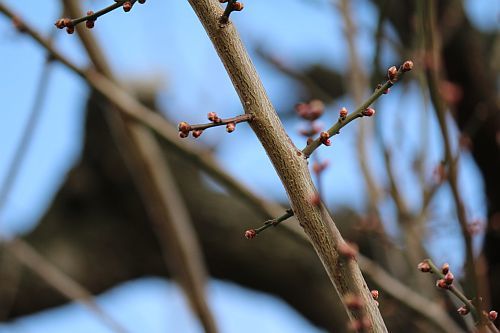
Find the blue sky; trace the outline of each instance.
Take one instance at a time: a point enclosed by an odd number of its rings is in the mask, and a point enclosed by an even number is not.
[[[172,2],[148,0],[145,5],[138,5],[128,14],[116,11],[98,20],[94,30],[117,74],[124,79],[151,77],[161,84],[160,104],[168,111],[167,116],[174,121],[201,122],[208,111],[216,111],[223,117],[242,113],[237,96],[203,29],[186,1]],[[34,139],[8,201],[0,212],[0,234],[10,235],[29,231],[35,225],[64,179],[65,174],[79,158],[82,142],[83,104],[88,91],[84,83],[57,63],[53,67],[47,95]],[[275,4],[281,11],[270,11],[268,1],[247,1],[243,13],[234,13],[233,18],[250,50],[258,44],[292,66],[321,61],[342,71],[348,57],[341,29],[342,20],[326,0],[306,1],[276,0]],[[16,149],[30,110],[45,54],[27,38],[17,35],[3,17],[0,21],[0,52],[3,61],[1,98],[3,106],[0,116],[0,185],[4,182],[6,168]],[[429,169],[438,162],[441,156],[440,140],[432,113],[421,112],[429,108],[418,94],[418,87],[409,84],[402,113],[401,88],[397,87],[377,104],[377,115],[385,123],[384,140],[398,143],[394,152],[399,162],[396,175],[409,202],[417,205],[419,198],[413,190],[416,180],[408,176],[411,156],[420,143],[419,132],[411,125],[424,121],[430,126]],[[271,199],[284,200],[285,195],[272,167],[260,145],[247,126],[242,125],[229,137],[217,130],[204,133],[203,140],[206,144],[218,146],[218,157],[226,169],[258,193]],[[323,180],[327,185],[326,199],[336,206],[349,205],[362,209],[365,191],[363,182],[358,175],[356,158],[351,149],[355,142],[357,125],[344,130],[332,146],[319,152],[321,157],[330,159],[331,165]],[[248,296],[250,292],[215,281],[211,288],[219,316],[224,319],[228,308],[247,309],[254,316],[262,319],[257,325],[271,325],[254,313],[264,304],[278,304],[276,300]],[[121,286],[102,299],[111,311],[130,311],[117,305],[125,303],[117,300],[129,297],[139,302],[171,306],[156,293],[146,294],[154,288],[174,290],[172,286],[158,280],[148,279]],[[461,159],[461,184],[471,218],[483,218],[485,213],[482,185],[471,157],[466,154]],[[29,22],[47,34],[54,28],[52,24],[59,15],[58,1],[3,1],[14,8]],[[297,90],[265,63],[254,57],[254,62],[272,101],[278,106],[297,98]],[[360,22],[358,43],[363,58],[369,63],[374,50],[371,38],[376,20],[376,11],[367,0],[355,0],[355,22]],[[483,30],[498,29],[499,2],[488,0],[470,0],[465,2],[469,17]],[[51,312],[45,316],[35,316],[22,322],[22,328],[2,327],[0,332],[36,332],[30,323],[52,323],[51,333],[69,313],[83,323],[95,325],[78,307],[64,309],[66,316]],[[61,32],[55,35],[58,47],[80,65],[87,64],[76,38]],[[443,260],[457,263],[461,261],[461,252],[443,254],[442,248],[447,246],[460,247],[460,239],[450,236],[445,243],[429,240],[429,250]],[[439,192],[434,209],[440,213],[434,223],[440,226],[453,209],[444,188]],[[352,106],[351,100],[339,100],[334,102],[322,121],[326,124],[332,122],[340,106]],[[300,121],[290,121],[285,124],[296,144],[302,146],[302,138],[294,134],[300,126]],[[172,324],[159,313],[157,319],[149,318],[143,322],[154,323],[149,332]],[[374,174],[383,174],[381,162],[371,153]],[[392,207],[389,201],[383,207],[389,225],[395,221],[391,217]],[[186,313],[186,332],[200,331]],[[105,6],[106,1],[85,2],[88,10]],[[236,305],[230,302],[234,296],[253,300]],[[389,49],[383,60],[389,64],[397,60]],[[369,144],[369,148],[376,150],[376,144]],[[158,312],[152,311],[144,314],[148,316]]]

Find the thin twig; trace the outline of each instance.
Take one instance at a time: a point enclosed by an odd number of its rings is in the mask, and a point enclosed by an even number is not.
[[[270,227],[275,227],[279,225],[280,223],[285,221],[294,215],[293,211],[291,209],[287,209],[285,213],[282,215],[278,217],[264,222],[264,225],[256,229],[250,229],[245,232],[245,237],[249,239],[253,239],[254,238],[260,233]]]
[[[479,316],[479,312],[475,304],[474,304],[458,289],[452,284],[448,289],[469,309],[473,317],[475,322],[478,323],[481,321],[481,317]],[[439,268],[435,265],[431,259],[425,259],[422,263],[428,263],[431,269],[431,273],[435,274],[440,279],[444,279],[446,274],[443,274]]]
[[[353,112],[349,114],[345,119],[339,118],[337,122],[327,131],[330,136],[331,137],[339,133],[341,128],[342,128],[352,121],[356,119],[364,116],[364,112],[368,109],[370,105],[382,95],[388,91],[386,90],[394,85],[397,80],[402,76],[405,71],[404,66],[400,66],[399,70],[397,71],[395,79],[391,80],[387,80],[384,84],[376,88],[374,93],[362,104]],[[305,157],[309,157],[322,143],[321,138],[319,137],[308,144],[302,151]]]
[[[464,330],[454,321],[450,317],[446,311],[434,301],[423,296],[407,286],[393,277],[377,264],[368,258],[358,254],[358,262],[364,273],[369,277],[387,294],[396,299],[403,305],[411,309],[425,318],[445,332],[452,333],[464,332]]]
[[[100,17],[118,8],[122,7],[125,12],[129,12],[133,6],[138,0],[115,0],[114,3],[96,12],[90,11],[87,12],[87,15],[81,15],[78,17],[73,19],[65,18],[60,18],[55,22],[55,26],[60,29],[66,28],[66,31],[70,34],[74,33],[76,26],[85,21],[88,29],[93,28],[96,20]],[[146,1],[139,1],[139,3],[143,3]]]
[[[182,139],[188,136],[191,131],[195,138],[199,137],[204,130],[209,128],[226,125],[226,130],[229,134],[234,131],[237,123],[246,122],[252,121],[253,115],[249,114],[245,114],[230,118],[223,119],[218,117],[215,112],[209,112],[208,117],[211,122],[203,124],[196,124],[192,125],[185,122],[181,122],[178,126],[179,131],[179,135]]]
[[[152,129],[163,138],[165,143],[187,161],[199,167],[231,192],[249,203],[259,211],[264,217],[272,217],[282,212],[282,207],[278,205],[272,205],[257,196],[221,168],[211,154],[188,142],[178,140],[177,132],[159,113],[145,107],[129,94],[101,74],[81,69],[54,48],[52,44],[33,28],[23,22],[23,31],[35,40],[38,44],[49,52],[54,60],[57,60],[83,79],[94,89],[115,105],[119,111],[139,121]],[[4,14],[11,19],[19,19],[4,3],[0,2],[0,12]],[[94,58],[93,63],[99,62]]]

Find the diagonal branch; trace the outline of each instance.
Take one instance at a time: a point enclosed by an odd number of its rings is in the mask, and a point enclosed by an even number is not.
[[[227,71],[239,96],[245,112],[254,116],[251,126],[264,147],[280,178],[287,192],[293,211],[312,243],[324,266],[333,284],[343,299],[348,295],[355,295],[361,298],[363,304],[361,312],[366,314],[371,325],[368,331],[377,332],[388,332],[378,309],[368,289],[357,264],[354,260],[345,261],[340,260],[339,246],[344,246],[345,242],[330,216],[326,214],[322,219],[322,211],[327,211],[322,204],[313,205],[310,200],[317,195],[307,167],[307,161],[303,153],[295,147],[286,133],[274,109],[232,22],[222,26],[218,23],[223,11],[214,0],[188,0],[204,27]],[[353,311],[351,308],[348,312],[353,321],[361,319],[358,315],[359,311]]]

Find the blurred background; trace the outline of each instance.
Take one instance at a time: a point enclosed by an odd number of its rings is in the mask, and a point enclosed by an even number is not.
[[[307,240],[283,225],[268,230],[250,242],[243,237],[245,229],[257,228],[289,207],[284,189],[257,138],[245,123],[229,134],[221,127],[205,131],[199,139],[185,138],[181,149],[117,114],[117,107],[91,89],[86,81],[56,61],[47,62],[47,51],[15,29],[9,17],[0,17],[0,54],[3,61],[0,122],[0,300],[0,332],[203,332],[215,325],[220,332],[341,332],[346,330],[346,316],[325,273]],[[314,125],[327,128],[337,120],[340,107],[353,111],[386,77],[386,68],[412,58],[416,67],[375,103],[376,116],[353,121],[332,139],[332,147],[320,147],[311,160],[311,167],[328,162],[328,167],[312,175],[344,236],[359,246],[363,259],[359,262],[371,289],[380,289],[382,314],[391,332],[453,332],[470,329],[471,322],[457,317],[454,300],[435,288],[433,279],[415,270],[419,261],[430,256],[438,265],[448,262],[469,298],[482,296],[485,309],[500,307],[500,116],[498,111],[499,1],[482,0],[448,1],[345,0],[246,1],[244,11],[230,14],[290,137],[298,148],[303,148],[307,139],[298,132],[312,125],[299,117],[293,106],[319,98],[325,105],[324,114]],[[73,15],[75,3],[84,12],[109,6],[108,1],[1,1],[1,5],[11,8],[22,20],[54,43],[55,48],[82,69],[94,66],[171,123],[174,134],[177,122],[205,123],[208,111],[227,119],[244,112],[227,74],[189,3],[148,0],[144,5],[136,4],[128,14],[120,8],[96,20],[92,42],[104,55],[106,66],[97,64],[77,34],[70,35],[53,27],[57,18]],[[239,193],[188,153],[207,158],[253,194]],[[437,323],[404,300],[416,296],[439,307],[444,324]],[[155,201],[154,188],[165,191],[165,207]],[[386,290],[394,280],[404,289]],[[143,147],[157,147],[150,157]],[[162,178],[169,186],[154,181]]]

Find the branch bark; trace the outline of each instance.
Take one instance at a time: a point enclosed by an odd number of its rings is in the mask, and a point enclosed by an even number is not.
[[[204,27],[228,73],[239,96],[245,113],[254,115],[251,126],[267,153],[287,192],[291,206],[300,224],[310,239],[332,282],[341,297],[351,294],[361,297],[363,301],[363,312],[370,320],[372,325],[369,331],[376,332],[388,332],[378,309],[371,296],[357,264],[354,260],[342,261],[340,257],[338,247],[346,244],[335,224],[322,204],[316,206],[311,203],[311,199],[315,196],[316,192],[309,173],[306,159],[300,151],[295,147],[286,133],[268,97],[264,88],[232,22],[221,24],[220,19],[223,12],[214,0],[188,0]],[[359,312],[348,310],[351,320],[359,319]]]

